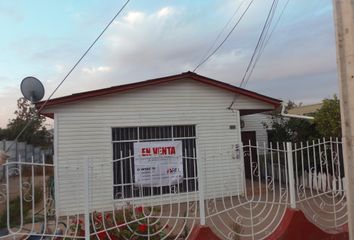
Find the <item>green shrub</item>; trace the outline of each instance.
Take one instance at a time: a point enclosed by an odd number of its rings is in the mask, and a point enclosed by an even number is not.
[[[10,227],[14,227],[20,225],[21,223],[21,201],[20,196],[17,196],[16,198],[9,201],[9,207]],[[26,201],[22,198],[22,214],[24,223],[26,223],[26,217],[28,214],[31,209],[32,211],[32,202],[33,201],[35,201],[35,205],[39,203],[42,199],[42,192],[40,188],[36,187],[34,191],[34,196],[33,196],[31,201]],[[5,209],[5,210],[0,216],[0,228],[6,228],[7,226],[7,209]],[[31,188],[30,191],[32,191]]]

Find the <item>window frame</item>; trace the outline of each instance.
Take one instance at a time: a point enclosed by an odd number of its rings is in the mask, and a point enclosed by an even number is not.
[[[166,194],[179,193],[183,193],[198,192],[197,152],[197,124],[181,124],[179,125],[166,125],[144,126],[120,127],[112,127],[111,130],[112,154],[113,164],[112,168],[113,174],[113,199],[116,200],[131,199],[145,197],[161,196]],[[152,142],[154,141],[182,141],[184,178],[182,182],[177,185],[158,187],[138,187],[134,186],[135,177],[134,174],[134,154],[133,146],[135,142]],[[120,152],[119,154],[116,149],[117,145],[120,149],[123,146],[128,149],[130,154]],[[128,160],[123,160],[120,164],[116,163],[117,159],[124,159],[126,156]],[[165,130],[170,129],[168,134],[162,133],[162,135],[160,130]],[[148,133],[149,129],[153,131],[159,130],[160,132],[152,132]],[[122,133],[127,135],[121,137]]]

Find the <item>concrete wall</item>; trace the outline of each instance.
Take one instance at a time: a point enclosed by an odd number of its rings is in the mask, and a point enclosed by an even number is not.
[[[32,156],[34,162],[42,162],[42,155],[46,156],[50,156],[53,154],[51,149],[47,150],[44,150],[39,147],[35,147],[31,145],[24,142],[18,142],[2,140],[0,142],[0,150],[8,150],[7,153],[10,156],[8,161],[11,162],[18,162],[21,157],[21,161],[26,162],[32,162]],[[0,172],[0,177],[1,179],[4,175],[4,168],[2,168]],[[9,171],[9,175],[15,174],[15,173],[10,167]],[[16,164],[12,166],[16,167]]]

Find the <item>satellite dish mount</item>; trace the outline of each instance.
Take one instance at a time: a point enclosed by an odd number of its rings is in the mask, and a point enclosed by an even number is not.
[[[41,100],[44,96],[45,91],[43,85],[37,78],[33,77],[30,76],[23,79],[21,83],[21,91],[24,97],[25,98],[33,103],[35,103]]]

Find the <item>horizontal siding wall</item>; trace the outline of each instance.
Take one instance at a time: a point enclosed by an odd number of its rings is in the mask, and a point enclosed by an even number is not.
[[[88,158],[92,166],[90,170],[90,205],[92,209],[108,208],[113,206],[113,197],[112,136],[111,131],[112,127],[149,126],[192,124],[196,125],[197,135],[197,151],[198,163],[203,164],[206,178],[206,192],[208,197],[220,196],[222,192],[242,193],[241,165],[239,161],[233,158],[233,146],[240,142],[239,129],[239,124],[236,119],[236,111],[227,109],[234,95],[228,92],[196,82],[183,80],[153,87],[146,87],[141,89],[118,94],[114,94],[83,101],[73,104],[68,104],[63,107],[50,109],[55,113],[58,126],[57,147],[59,209],[60,214],[64,215],[82,212],[84,204],[84,181],[83,162]],[[237,100],[237,109],[251,109],[270,108],[267,104],[241,96]],[[236,125],[236,129],[230,129],[230,125]]]
[[[245,124],[241,131],[256,131],[256,141],[263,146],[264,142],[267,146],[268,140],[267,130],[271,128],[267,128],[263,125],[266,124],[270,127],[271,127],[271,122],[272,120],[270,115],[262,114],[251,114],[253,115],[248,115],[240,117],[242,121],[243,120]]]

